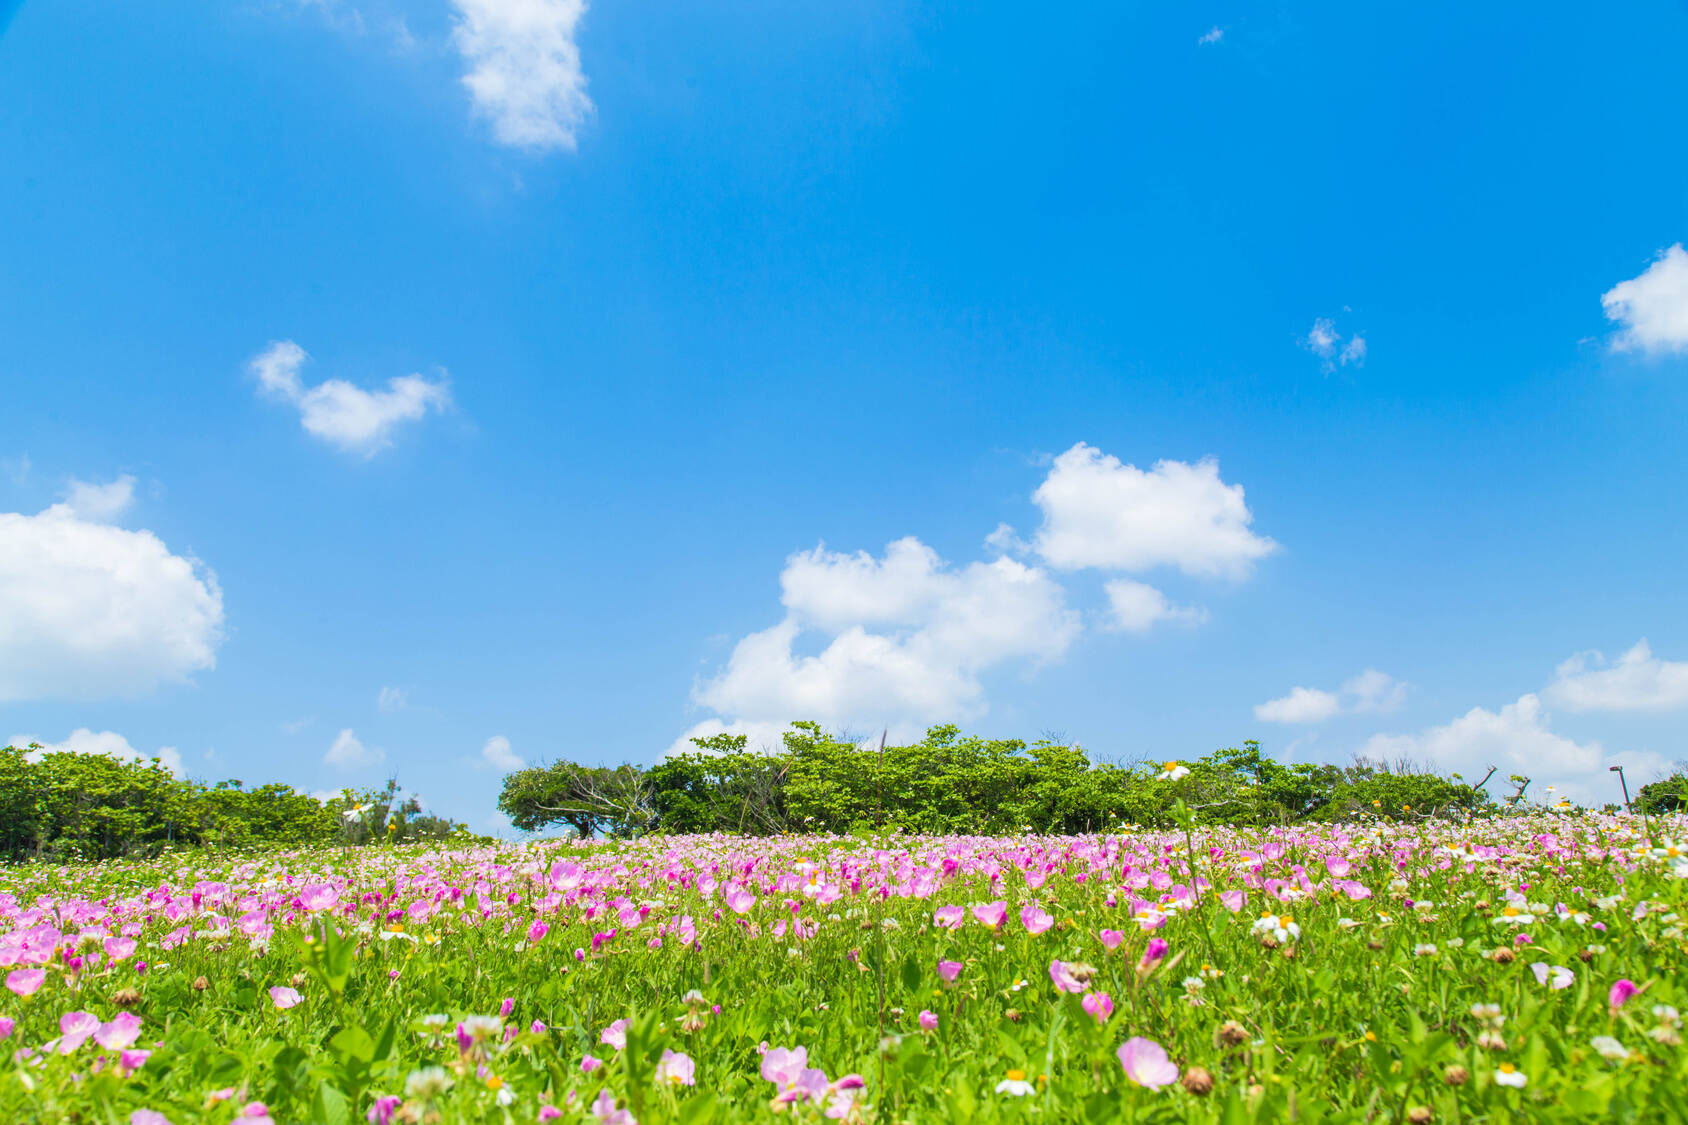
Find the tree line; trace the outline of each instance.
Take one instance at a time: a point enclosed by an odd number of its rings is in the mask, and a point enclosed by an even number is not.
[[[534,831],[560,825],[580,834],[834,832],[889,828],[925,833],[1072,833],[1111,830],[1123,825],[1170,825],[1174,801],[1181,798],[1207,823],[1253,826],[1373,815],[1399,819],[1474,814],[1496,807],[1483,785],[1434,774],[1403,763],[1283,764],[1263,755],[1256,741],[1181,763],[1112,764],[1060,739],[1020,740],[965,736],[953,725],[936,726],[911,745],[863,745],[806,722],[793,724],[778,748],[753,752],[742,734],[693,739],[697,750],[668,757],[652,766],[595,767],[564,760],[516,771],[505,778],[499,806],[519,830]]]
[[[239,779],[208,784],[175,776],[155,759],[123,761],[100,753],[48,752],[33,743],[27,747],[0,747],[0,859],[94,860],[154,854],[168,847],[247,848],[259,846],[356,845],[444,838],[465,830],[460,824],[425,812],[416,797],[404,794],[394,779],[379,789],[345,790],[325,802],[278,782],[248,787]]]

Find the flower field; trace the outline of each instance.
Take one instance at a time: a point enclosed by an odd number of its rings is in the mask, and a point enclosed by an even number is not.
[[[1200,829],[1068,837],[654,837],[631,843],[538,844],[466,851],[398,847],[315,851],[218,862],[197,854],[83,867],[18,866],[0,873],[0,1026],[7,1067],[0,1081],[0,1122],[563,1122],[856,1121],[1653,1121],[1682,1119],[1688,1064],[1681,1042],[1688,863],[1669,841],[1688,837],[1683,821],[1537,813],[1464,826],[1377,824],[1262,830]]]

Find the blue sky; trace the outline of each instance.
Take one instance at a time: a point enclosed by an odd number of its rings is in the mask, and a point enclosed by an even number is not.
[[[1254,737],[1286,759],[1345,761],[1357,751],[1523,773],[1583,798],[1609,799],[1608,763],[1646,780],[1681,756],[1688,727],[1688,426],[1688,147],[1679,143],[1688,7],[1075,5],[1032,21],[1023,6],[582,4],[563,0],[329,0],[135,6],[69,1],[0,7],[0,735],[152,755],[167,746],[186,772],[327,789],[397,777],[442,811],[488,827],[501,769],[519,760],[652,761],[690,732],[735,728],[763,740],[800,717],[861,733],[951,721],[1000,737],[1059,732],[1110,758],[1182,758]]]

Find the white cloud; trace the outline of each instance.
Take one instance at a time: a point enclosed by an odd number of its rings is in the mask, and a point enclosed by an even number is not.
[[[1337,331],[1334,320],[1330,318],[1316,318],[1312,328],[1301,342],[1303,347],[1321,358],[1321,367],[1326,373],[1333,372],[1337,366],[1363,366],[1367,353],[1367,343],[1363,336],[1356,334],[1344,345],[1341,333]]]
[[[1340,692],[1296,686],[1288,695],[1254,706],[1254,717],[1259,721],[1293,724],[1321,722],[1342,713],[1392,713],[1405,699],[1408,685],[1376,669],[1367,669],[1343,683]]]
[[[166,769],[177,777],[186,777],[181,756],[177,748],[168,746],[162,747],[152,754],[144,754],[134,748],[124,736],[112,731],[95,732],[88,728],[76,728],[63,741],[55,743],[42,743],[42,750],[27,755],[31,761],[38,760],[42,755],[52,753],[102,754],[123,762],[134,762],[157,758]],[[22,748],[40,740],[28,735],[13,735],[6,745]]]
[[[384,685],[379,690],[377,701],[378,709],[383,712],[394,712],[404,709],[408,704],[408,691],[402,688]]]
[[[526,764],[523,758],[515,753],[508,738],[499,734],[490,738],[484,743],[480,751],[481,765],[504,771],[514,771],[523,768]]]
[[[129,531],[84,519],[67,504],[57,504],[34,516],[0,512],[0,702],[53,698],[131,697],[213,667],[224,624],[222,595],[214,574],[194,558],[173,555],[151,531]]]
[[[1155,587],[1129,579],[1117,579],[1104,583],[1104,589],[1109,601],[1108,627],[1127,632],[1146,632],[1158,621],[1177,621],[1196,625],[1206,620],[1206,611],[1197,607],[1175,606]]]
[[[1500,779],[1514,773],[1532,778],[1531,797],[1539,796],[1548,784],[1556,786],[1558,792],[1585,803],[1601,803],[1620,799],[1605,774],[1610,765],[1623,765],[1636,778],[1647,778],[1668,768],[1669,761],[1653,753],[1623,752],[1608,754],[1598,741],[1580,742],[1552,731],[1537,695],[1528,693],[1495,713],[1479,706],[1444,726],[1432,727],[1416,735],[1374,735],[1360,751],[1363,755],[1388,761],[1403,757],[1445,771],[1458,771],[1474,784],[1493,765]],[[1506,786],[1491,782],[1488,791],[1500,797],[1508,791]]]
[[[1215,460],[1192,463],[1162,460],[1149,471],[1140,470],[1081,442],[1056,458],[1051,471],[1032,497],[1043,511],[1044,522],[1036,537],[1036,549],[1049,563],[1061,569],[1098,568],[1137,572],[1168,564],[1192,575],[1242,577],[1249,573],[1255,561],[1276,551],[1278,544],[1249,530],[1253,517],[1245,502],[1243,486],[1223,483]]]
[[[1224,34],[1224,30],[1217,26],[1215,26],[1198,38],[1198,45],[1212,45],[1217,44],[1222,41]]]
[[[309,355],[289,339],[275,343],[251,360],[248,366],[264,392],[297,408],[305,431],[343,449],[371,457],[392,444],[392,432],[400,423],[419,420],[431,410],[442,410],[451,404],[450,394],[444,381],[429,381],[415,374],[389,379],[385,390],[369,391],[335,378],[307,388],[298,375]]]
[[[1340,713],[1343,707],[1339,696],[1329,691],[1297,686],[1288,695],[1254,706],[1254,715],[1258,721],[1285,723],[1306,723],[1323,721]]]
[[[378,748],[368,748],[356,737],[351,727],[341,730],[332,745],[324,754],[323,762],[337,768],[349,770],[378,764],[385,760],[385,752]]]
[[[724,717],[722,727],[770,732],[795,719],[813,719],[836,731],[858,724],[875,729],[889,725],[901,736],[915,733],[928,723],[981,716],[987,710],[980,674],[1011,661],[1034,665],[1061,657],[1080,630],[1079,617],[1065,606],[1063,591],[1041,570],[1004,557],[955,569],[912,536],[890,544],[882,558],[829,552],[822,547],[790,556],[781,579],[786,617],[776,625],[741,639],[720,674],[694,688],[694,701]],[[799,654],[799,641],[815,634],[826,643],[816,655]]]
[[[315,717],[307,717],[284,722],[279,726],[283,732],[290,735],[295,735],[315,722]]]
[[[459,16],[452,39],[470,69],[462,80],[470,93],[476,113],[491,120],[495,137],[503,144],[532,150],[575,149],[577,134],[595,108],[588,96],[575,35],[586,8],[585,0],[451,0]]]
[[[123,475],[106,484],[101,485],[72,479],[64,504],[76,517],[94,523],[109,523],[124,513],[132,503],[135,478],[129,475]]]
[[[1577,654],[1557,666],[1555,678],[1546,690],[1546,695],[1554,704],[1572,711],[1659,712],[1688,707],[1688,662],[1665,661],[1654,656],[1647,640],[1643,639],[1610,665],[1599,652]]]
[[[1616,351],[1677,352],[1688,350],[1688,253],[1679,242],[1660,253],[1653,264],[1637,277],[1621,282],[1601,296],[1606,318],[1624,326],[1614,338],[1611,346]]]

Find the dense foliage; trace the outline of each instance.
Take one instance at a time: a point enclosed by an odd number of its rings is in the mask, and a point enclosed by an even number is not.
[[[407,841],[444,838],[460,827],[423,811],[418,799],[402,795],[395,781],[377,790],[346,790],[325,802],[276,782],[247,789],[241,780],[227,780],[211,785],[176,777],[155,759],[123,761],[98,753],[42,752],[38,746],[0,748],[0,859],[32,858],[82,860],[148,855],[173,846],[228,848]]]
[[[646,836],[632,842],[310,850],[239,857],[180,854],[83,866],[27,864],[0,869],[0,1121],[118,1125],[653,1125],[1152,1122],[1463,1123],[1680,1121],[1688,1060],[1682,1041],[1688,896],[1687,820],[1537,811],[1476,819],[1200,828],[1177,801],[1202,785],[1194,773],[1157,782],[1173,799],[1173,828],[1072,836]]]
[[[832,736],[813,723],[797,723],[777,754],[751,752],[742,734],[697,739],[698,752],[670,757],[645,770],[627,765],[611,771],[563,761],[519,771],[507,777],[499,805],[517,827],[528,831],[561,823],[586,836],[599,829],[626,836],[644,831],[773,834],[794,831],[847,832],[892,827],[911,832],[993,834],[1009,832],[1084,833],[1126,824],[1160,827],[1170,823],[1172,797],[1158,779],[1168,771],[1163,763],[1124,766],[1095,761],[1080,747],[1049,740],[1031,742],[964,737],[955,726],[937,726],[911,746],[867,747]],[[1251,742],[1182,765],[1185,791],[1201,823],[1251,826],[1345,819],[1364,812],[1406,819],[1478,811],[1488,805],[1487,793],[1462,781],[1361,761],[1349,766],[1278,763]]]

